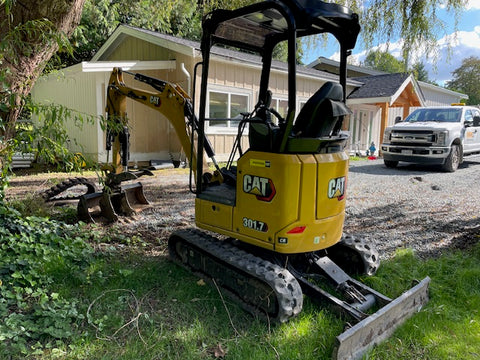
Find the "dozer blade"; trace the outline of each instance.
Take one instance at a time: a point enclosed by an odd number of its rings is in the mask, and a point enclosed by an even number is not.
[[[343,360],[358,359],[371,347],[379,343],[389,337],[401,324],[415,313],[419,311],[428,300],[428,287],[431,279],[427,277],[418,284],[374,313],[336,337],[336,346],[333,355],[333,359]]]
[[[77,210],[78,218],[83,221],[88,222],[95,222],[94,217],[102,216],[111,222],[114,222],[118,220],[118,217],[115,211],[111,201],[110,195],[104,192],[98,192],[94,193],[83,195],[79,198],[79,202],[77,206]]]

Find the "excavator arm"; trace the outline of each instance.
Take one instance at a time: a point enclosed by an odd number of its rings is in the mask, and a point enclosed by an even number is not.
[[[197,154],[193,144],[192,132],[196,131],[198,121],[195,117],[191,100],[187,93],[178,85],[142,74],[123,71],[119,68],[114,68],[110,76],[107,92],[106,114],[108,119],[107,138],[107,151],[112,150],[112,160],[111,165],[112,171],[116,174],[128,171],[129,131],[126,107],[127,97],[163,114],[174,128],[183,149],[189,160],[192,170],[196,173]],[[147,84],[152,87],[155,91],[140,90],[126,85],[123,79],[123,73],[131,75],[136,80]],[[205,153],[213,162],[218,169],[218,165],[215,160],[213,149],[209,141],[205,136]],[[208,172],[207,161],[203,160],[203,174]]]
[[[194,179],[197,179],[197,151],[195,145],[195,138],[198,127],[198,121],[194,114],[192,103],[190,97],[180,86],[142,74],[123,71],[119,68],[114,68],[110,76],[107,91],[106,111],[107,117],[106,141],[107,163],[103,168],[106,173],[105,186],[101,192],[90,193],[80,196],[78,206],[78,215],[81,220],[93,222],[95,214],[105,217],[110,221],[116,221],[119,214],[130,215],[149,203],[143,191],[143,185],[139,182],[131,182],[144,175],[154,175],[148,170],[131,171],[128,166],[130,155],[130,128],[126,111],[127,99],[131,99],[159,112],[167,119],[174,128],[183,149],[188,158]],[[196,192],[199,186],[205,187],[210,183],[223,183],[223,177],[215,158],[213,149],[208,139],[204,137],[204,148],[202,165],[202,184],[196,184]],[[124,73],[131,75],[136,80],[147,84],[152,87],[153,92],[127,86],[122,78]],[[205,156],[210,158],[217,170],[210,174]],[[111,163],[109,157],[110,151],[112,155]]]

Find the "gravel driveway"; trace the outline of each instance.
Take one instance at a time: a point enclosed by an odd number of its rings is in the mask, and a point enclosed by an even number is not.
[[[447,248],[466,248],[479,240],[480,230],[480,157],[470,157],[453,173],[442,172],[438,167],[402,164],[395,169],[386,168],[381,160],[369,160],[351,161],[347,187],[347,202],[345,232],[354,235],[364,237],[375,244],[382,258],[387,258],[400,248],[413,248],[420,257],[438,256]],[[167,171],[152,178],[142,178],[147,196],[152,202],[152,207],[135,220],[124,218],[121,221],[130,231],[150,240],[150,243],[163,244],[173,230],[192,226],[194,222],[194,195],[188,191],[188,175],[171,173]]]
[[[395,169],[386,168],[381,160],[369,160],[351,161],[347,185],[347,202],[345,232],[354,235],[366,238],[376,245],[382,258],[387,258],[400,248],[412,248],[422,257],[436,256],[448,248],[467,248],[480,239],[480,157],[470,157],[453,173],[444,173],[437,167],[401,164]],[[110,226],[119,227],[124,234],[139,236],[152,245],[155,251],[164,252],[167,239],[173,230],[194,226],[194,195],[188,191],[188,172],[185,168],[157,171],[155,177],[141,177],[147,197],[151,202],[151,207],[133,218],[121,217],[119,222]],[[36,176],[27,176],[14,179],[7,195],[38,192],[46,189],[46,179]]]
[[[438,256],[445,248],[465,248],[477,241],[480,234],[480,157],[470,157],[453,173],[442,172],[438,167],[402,164],[395,169],[388,169],[383,164],[383,160],[373,160],[351,161],[347,189],[347,202],[345,232],[364,237],[375,243],[383,258],[390,256],[397,248],[413,248],[421,257]]]

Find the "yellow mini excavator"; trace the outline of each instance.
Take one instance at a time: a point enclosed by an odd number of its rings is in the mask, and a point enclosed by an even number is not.
[[[357,15],[345,7],[316,0],[271,0],[253,4],[236,10],[216,10],[206,15],[203,22],[202,53],[199,113],[194,136],[196,156],[192,154],[190,163],[195,173],[195,218],[197,228],[176,231],[170,236],[168,246],[171,259],[206,280],[214,279],[218,286],[248,312],[283,323],[301,312],[304,294],[350,317],[354,325],[338,336],[334,357],[338,359],[358,358],[371,346],[389,336],[403,321],[421,308],[428,300],[428,276],[396,299],[388,298],[351,277],[348,273],[374,274],[378,266],[378,253],[361,239],[343,235],[348,167],[348,157],[345,151],[348,135],[342,128],[343,119],[351,112],[345,105],[347,58],[354,46],[360,29]],[[211,50],[214,45],[260,54],[262,66],[256,106],[239,121],[237,139],[226,167],[215,171],[214,180],[204,172],[204,149],[211,150],[205,136],[205,122],[215,120],[207,117],[207,96]],[[333,34],[340,46],[340,82],[327,82],[307,101],[300,111],[296,112],[296,46],[298,38],[323,33]],[[269,87],[273,48],[282,41],[286,41],[288,50],[288,110],[284,118],[270,106],[271,94]],[[249,148],[243,152],[240,139],[248,130]],[[335,289],[333,295],[324,289]],[[233,160],[238,152],[236,167]]]
[[[396,299],[388,298],[351,277],[352,274],[374,274],[379,265],[378,251],[361,239],[343,234],[348,170],[348,158],[345,149],[349,134],[342,130],[343,119],[351,113],[346,104],[347,58],[355,45],[360,28],[357,15],[345,7],[316,0],[267,0],[235,10],[214,10],[203,19],[202,54],[199,111],[197,119],[191,99],[178,86],[140,74],[128,74],[152,87],[154,92],[141,91],[125,86],[120,68],[113,71],[108,88],[107,113],[119,119],[118,129],[112,129],[114,157],[110,192],[87,194],[83,197],[111,199],[116,193],[121,200],[129,199],[121,180],[137,178],[137,174],[128,171],[128,130],[125,126],[124,100],[130,98],[164,113],[176,130],[191,167],[191,190],[196,194],[195,205],[196,228],[174,231],[168,240],[169,256],[175,262],[208,281],[213,279],[223,292],[253,315],[284,323],[301,312],[304,294],[350,318],[348,329],[337,337],[334,359],[352,359],[360,357],[368,348],[388,337],[405,320],[421,308],[428,300],[428,276]],[[250,113],[242,113],[242,119],[224,119],[238,122],[238,134],[227,167],[220,169],[214,157],[214,152],[205,134],[205,121],[216,121],[207,117],[207,97],[211,50],[214,45],[259,54],[262,64],[257,103]],[[298,38],[325,33],[333,35],[340,45],[340,82],[326,82],[297,113],[296,66],[296,46]],[[288,110],[284,118],[270,106],[272,95],[269,88],[273,49],[279,42],[286,42],[288,54]],[[215,166],[213,174],[209,174],[204,154],[211,158]],[[241,138],[248,133],[249,148],[243,151]]]

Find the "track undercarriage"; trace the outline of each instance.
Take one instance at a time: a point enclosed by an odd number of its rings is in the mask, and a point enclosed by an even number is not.
[[[343,315],[347,316],[354,325],[338,336],[334,359],[356,359],[368,348],[388,337],[394,329],[414,312],[418,311],[428,299],[428,284],[431,279],[427,278],[398,298],[393,300],[383,295],[350,277],[328,257],[325,251],[287,256],[256,249],[255,256],[249,250],[249,246],[232,239],[220,240],[196,229],[179,230],[172,234],[169,240],[169,250],[170,258],[201,278],[213,282],[228,296],[245,310],[256,316],[282,323],[299,314],[302,309],[304,294]],[[340,242],[343,251],[347,248],[351,249],[350,255],[357,251],[357,271],[364,273],[377,263],[370,261],[378,254],[370,247],[350,240]],[[333,248],[332,257],[337,257]]]
[[[301,288],[295,278],[285,269],[273,263],[258,257],[238,248],[228,241],[221,241],[198,230],[191,229],[178,231],[171,235],[169,241],[169,252],[171,259],[185,267],[198,276],[208,281],[214,279],[216,284],[245,310],[255,315],[263,318],[267,317],[278,322],[284,322],[299,313],[302,309],[303,299]]]

